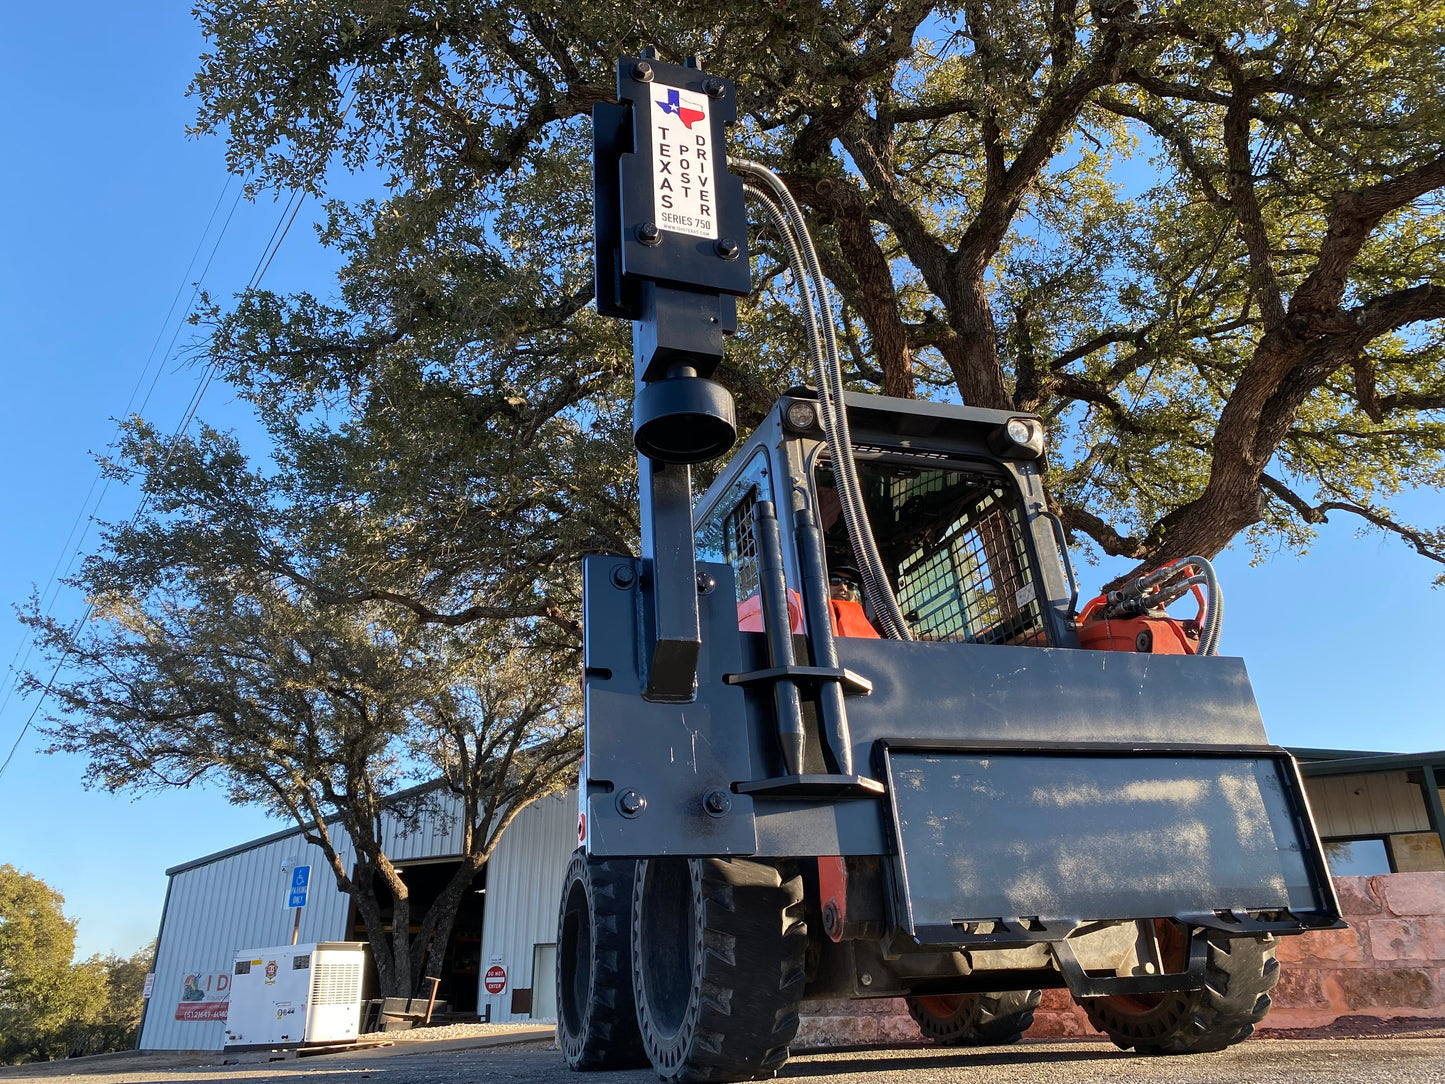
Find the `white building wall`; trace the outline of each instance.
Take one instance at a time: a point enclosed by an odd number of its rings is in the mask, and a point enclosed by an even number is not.
[[[177,868],[172,874],[162,922],[153,995],[148,1003],[139,1048],[147,1049],[218,1050],[224,1042],[224,1009],[212,1008],[217,1020],[176,1018],[200,1015],[223,999],[237,950],[290,944],[294,911],[285,906],[293,862],[312,865],[308,906],[302,910],[299,941],[348,940],[349,897],[339,890],[321,851],[293,832],[270,837]],[[499,996],[478,991],[483,1004],[490,1001],[493,1020],[528,1020],[529,1015],[510,1013],[512,989],[531,987],[534,946],[554,942],[561,881],[576,840],[576,791],[569,790],[531,804],[509,825],[488,865],[481,970],[483,976],[494,955],[506,962],[508,986]],[[386,851],[397,862],[454,857],[460,853],[462,826],[445,808],[425,812],[409,830],[394,821],[383,825]],[[333,838],[345,867],[350,868],[355,858],[347,834],[333,825]],[[200,1003],[182,1000],[188,977],[205,997]]]
[[[551,986],[551,975],[535,976],[533,966],[539,945],[555,945],[562,883],[570,857],[577,845],[577,792],[571,789],[536,801],[520,812],[504,833],[488,865],[481,966],[483,981],[489,967],[498,963],[507,971],[507,986],[498,994],[489,994],[483,985],[479,990],[479,1006],[489,1006],[493,1023],[545,1018],[511,1012],[513,991],[530,988],[536,996],[539,980]]]
[[[464,832],[461,801],[453,795],[444,794],[424,805],[421,812],[410,823],[392,817],[384,819],[381,844],[383,851],[395,863],[445,856],[461,855]]]
[[[1428,831],[1430,826],[1421,788],[1408,780],[1404,771],[1321,777],[1308,778],[1306,785],[1317,829],[1322,837],[1351,837]]]
[[[312,865],[307,907],[301,909],[300,942],[343,940],[350,898],[339,891],[321,850],[301,840],[299,831],[174,873],[169,887],[157,955],[153,993],[147,1004],[140,1049],[218,1050],[224,1043],[224,1007],[215,1009],[221,1019],[178,1019],[224,999],[235,954],[241,949],[290,945],[295,911],[285,907],[291,876],[289,862]],[[183,998],[188,978],[194,976],[193,987],[206,995],[200,1004]],[[348,847],[340,852],[349,866],[351,860]]]

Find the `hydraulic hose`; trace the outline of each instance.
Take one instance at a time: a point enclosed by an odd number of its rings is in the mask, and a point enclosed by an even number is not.
[[[1118,614],[1143,612],[1151,607],[1163,607],[1179,598],[1191,587],[1202,583],[1205,587],[1205,614],[1201,624],[1199,655],[1216,656],[1222,628],[1223,600],[1222,593],[1212,564],[1202,556],[1191,555],[1132,580],[1123,587],[1109,593],[1107,597],[1110,610]]]
[[[743,159],[729,159],[729,167],[743,177],[746,192],[764,207],[782,239],[803,303],[805,325],[815,368],[820,418],[832,461],[845,524],[875,621],[889,638],[911,640],[911,633],[889,582],[871,530],[852,453],[841,368],[833,326],[830,294],[804,216],[781,178],[761,163]]]

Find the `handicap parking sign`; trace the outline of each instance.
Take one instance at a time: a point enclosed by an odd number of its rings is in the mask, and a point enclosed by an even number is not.
[[[310,865],[298,865],[293,870],[287,906],[291,908],[299,908],[306,906],[309,885]]]

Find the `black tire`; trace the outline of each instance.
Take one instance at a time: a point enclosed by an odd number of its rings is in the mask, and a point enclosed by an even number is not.
[[[558,1015],[557,1042],[567,1064],[574,1071],[644,1068],[648,1063],[639,1032],[632,988],[630,909],[636,861],[589,859],[580,848],[571,858],[564,881],[557,939],[556,980]]]
[[[1080,999],[1091,1024],[1110,1038],[1119,1048],[1147,1055],[1165,1055],[1216,1052],[1248,1039],[1271,1006],[1270,992],[1279,980],[1274,939],[1234,938],[1210,932],[1207,936],[1206,983],[1200,990],[1141,996],[1118,996]]]
[[[685,858],[652,858],[638,861],[632,908],[633,986],[643,1044],[656,1072],[667,1082],[719,1082],[771,1077],[786,1061],[799,1024],[798,1008],[803,993],[806,938],[802,879],[790,864],[782,869],[759,861]]]
[[[905,999],[908,1010],[924,1038],[940,1045],[959,1046],[1005,1045],[1017,1042],[1031,1025],[1041,998],[1040,990],[912,996]]]

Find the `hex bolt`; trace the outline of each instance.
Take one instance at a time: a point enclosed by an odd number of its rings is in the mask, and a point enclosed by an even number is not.
[[[632,789],[628,789],[620,794],[617,799],[617,808],[624,817],[634,818],[644,811],[647,803],[645,797]]]
[[[724,96],[726,92],[726,85],[721,79],[714,77],[708,77],[703,84],[703,90],[709,96],[715,98],[719,98]]]
[[[710,594],[716,588],[716,578],[705,572],[698,572],[696,578],[697,587],[699,594],[704,595]]]
[[[824,905],[822,915],[825,933],[832,939],[837,940],[842,934],[842,922],[838,906],[835,900],[831,899]]]
[[[613,569],[610,579],[613,585],[621,589],[630,588],[635,581],[636,577],[635,571],[631,565],[619,565]]]
[[[873,978],[871,974],[866,972],[862,972],[859,977],[859,980],[862,986],[867,987],[871,986],[873,983]]]
[[[714,789],[707,792],[704,796],[703,802],[705,810],[710,816],[719,817],[724,815],[730,811],[730,798],[727,792],[721,789]]]
[[[632,75],[634,79],[640,82],[649,82],[653,80],[654,76],[653,68],[647,61],[643,60],[636,63],[632,70]]]
[[[649,246],[656,246],[661,243],[662,235],[658,226],[652,222],[643,222],[637,229],[636,234],[639,241],[643,244]]]
[[[719,256],[726,260],[734,260],[738,258],[740,247],[736,239],[725,237],[718,240],[715,244],[715,250]]]

